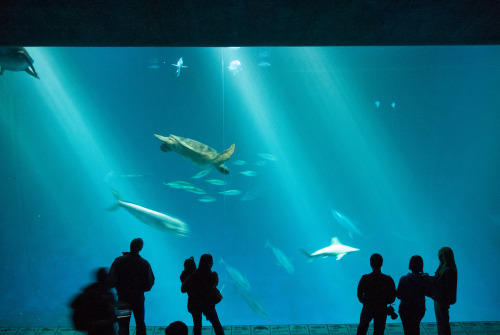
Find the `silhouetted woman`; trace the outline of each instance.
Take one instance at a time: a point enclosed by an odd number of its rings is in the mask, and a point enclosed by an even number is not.
[[[182,285],[181,290],[185,290],[188,294],[188,311],[192,314],[193,320],[193,335],[201,335],[202,319],[202,314],[204,314],[211,323],[214,329],[215,335],[224,335],[224,331],[219,320],[215,307],[215,303],[214,296],[216,287],[218,284],[218,276],[216,272],[211,271],[213,264],[213,257],[209,254],[205,254],[201,256],[199,263],[198,268],[194,274],[186,278]]]
[[[443,247],[438,251],[438,256],[440,263],[433,279],[433,295],[435,312],[438,330],[438,335],[451,335],[449,320],[449,311],[450,305],[456,303],[457,281],[457,270],[452,249],[448,247]]]
[[[420,323],[425,314],[425,296],[431,296],[432,288],[432,284],[431,279],[428,274],[423,273],[423,260],[420,256],[416,255],[411,257],[409,264],[410,273],[401,277],[397,289],[397,298],[401,300],[399,307],[399,311],[405,335],[420,335]]]

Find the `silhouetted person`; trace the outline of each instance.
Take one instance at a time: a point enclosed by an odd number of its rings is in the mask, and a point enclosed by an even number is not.
[[[456,302],[457,286],[457,270],[452,249],[448,247],[443,247],[438,251],[438,256],[440,263],[434,277],[432,277],[433,287],[433,294],[435,312],[438,330],[438,335],[451,335],[449,320],[449,307]]]
[[[188,335],[188,329],[185,323],[181,321],[174,321],[176,322],[172,322],[165,330],[165,335]]]
[[[180,276],[181,283],[184,283],[189,277],[195,273],[197,269],[195,261],[193,257],[189,257],[191,258],[186,259],[184,263],[184,269]],[[181,290],[183,293],[187,293],[186,292],[181,286]]]
[[[136,335],[146,335],[146,326],[144,320],[145,313],[144,304],[145,299],[144,292],[150,291],[154,283],[154,276],[149,262],[142,258],[139,254],[143,247],[143,241],[140,237],[131,241],[130,248],[130,252],[123,252],[123,256],[116,258],[111,267],[109,274],[110,282],[112,287],[116,287],[118,298],[118,313],[119,335],[129,335],[130,312],[134,314],[136,325]]]
[[[399,311],[405,335],[420,335],[420,323],[425,314],[425,296],[431,296],[432,290],[432,285],[431,278],[427,273],[423,273],[423,260],[421,256],[416,255],[411,257],[409,264],[410,273],[401,277],[397,289],[397,296],[401,301],[399,307]]]
[[[372,319],[374,320],[374,330],[373,335],[384,335],[387,315],[387,306],[395,301],[396,293],[395,284],[392,278],[388,275],[382,274],[381,269],[384,260],[380,254],[375,253],[370,258],[370,264],[372,268],[372,273],[363,275],[358,285],[357,292],[358,299],[363,305],[360,317],[360,322],[357,329],[357,335],[365,335]]]
[[[194,274],[187,277],[182,286],[181,290],[185,290],[188,294],[188,311],[192,314],[193,320],[193,335],[201,335],[202,321],[202,314],[204,314],[211,323],[214,329],[215,335],[224,335],[224,331],[219,320],[215,307],[214,296],[216,287],[218,284],[218,276],[216,272],[211,271],[213,264],[213,257],[209,254],[205,254],[201,256],[199,263],[198,268]]]
[[[183,293],[187,293],[188,295],[188,302],[187,306],[189,311],[193,310],[192,309],[193,300],[191,297],[192,293],[192,289],[188,291],[189,286],[192,281],[188,280],[196,273],[196,269],[197,270],[195,261],[193,257],[189,257],[191,258],[186,259],[184,263],[184,269],[181,274],[180,276],[180,280],[182,284],[181,287],[181,292]]]
[[[85,288],[82,294],[78,295],[71,305],[74,313],[73,320],[75,328],[83,331],[87,331],[89,335],[114,335],[114,323],[116,322],[115,305],[115,299],[107,283],[107,273],[105,268],[99,268],[96,272],[97,281]]]

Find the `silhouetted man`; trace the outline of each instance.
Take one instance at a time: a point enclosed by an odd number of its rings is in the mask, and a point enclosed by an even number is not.
[[[118,313],[119,335],[128,335],[129,331],[130,313],[133,312],[136,324],[136,335],[146,335],[146,328],[144,320],[145,313],[144,304],[145,298],[143,293],[150,290],[154,284],[154,276],[149,262],[142,258],[139,254],[143,247],[143,241],[140,237],[131,241],[130,248],[130,252],[123,252],[123,256],[117,257],[110,268],[109,276],[112,287],[116,287],[119,309]]]
[[[363,275],[358,285],[357,292],[358,299],[363,305],[360,317],[360,322],[357,331],[357,335],[366,335],[370,323],[373,318],[374,321],[374,330],[373,335],[384,335],[387,315],[387,306],[395,301],[396,295],[395,283],[391,277],[381,273],[381,269],[383,262],[382,255],[374,253],[370,258],[370,264],[373,271],[369,274]]]

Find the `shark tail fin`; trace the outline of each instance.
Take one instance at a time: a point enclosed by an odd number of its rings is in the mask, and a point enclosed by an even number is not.
[[[301,252],[308,257],[308,261],[311,262],[313,261],[314,257],[309,253],[305,250],[304,249],[300,249]]]

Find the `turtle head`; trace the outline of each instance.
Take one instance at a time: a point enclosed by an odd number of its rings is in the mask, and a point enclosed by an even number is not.
[[[160,147],[163,152],[167,152],[172,151],[172,150],[168,144],[164,143],[160,146]]]
[[[215,166],[216,169],[222,173],[227,175],[228,173],[229,175],[229,171],[228,169],[224,164],[220,164],[220,165]]]

